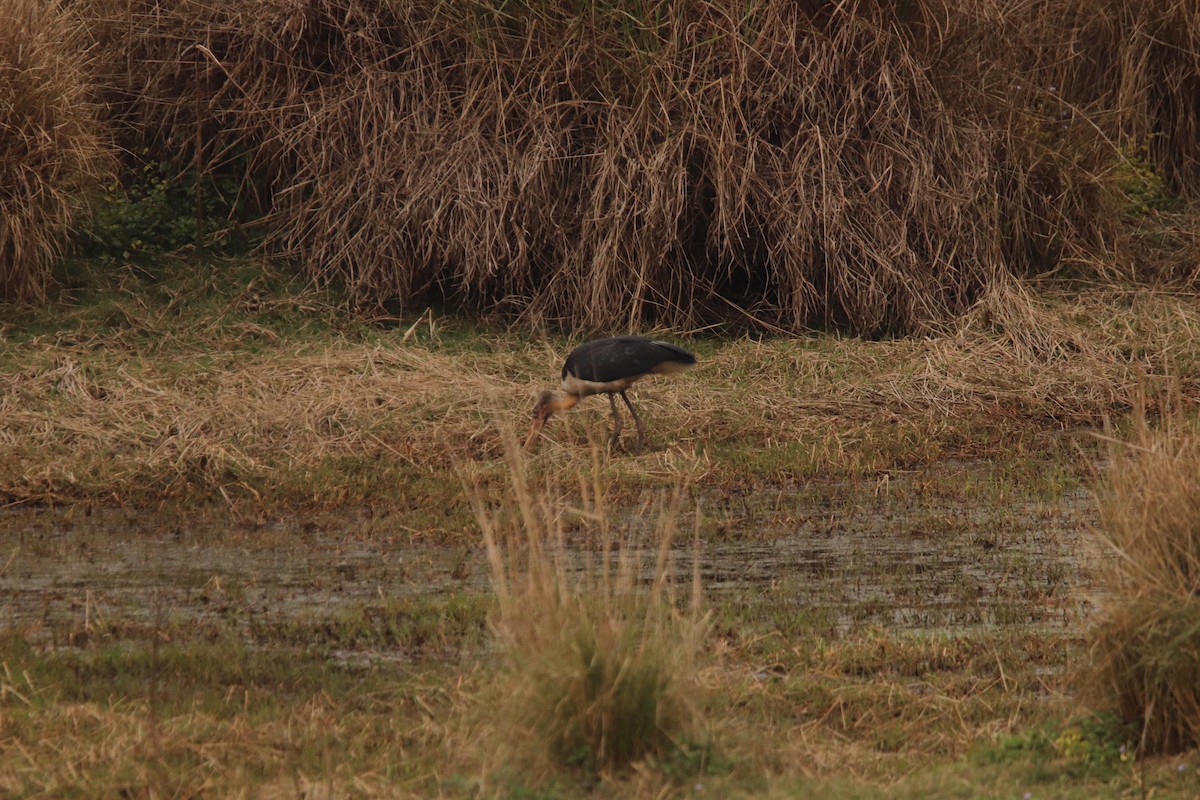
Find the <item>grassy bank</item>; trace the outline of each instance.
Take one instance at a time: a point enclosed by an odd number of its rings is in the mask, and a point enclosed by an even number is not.
[[[1189,295],[1115,286],[1070,292],[1012,284],[949,328],[921,339],[865,340],[820,333],[800,339],[679,336],[701,359],[696,371],[636,388],[651,434],[644,453],[607,453],[608,404],[594,400],[551,423],[540,452],[520,464],[531,494],[558,487],[534,516],[513,507],[505,438],[523,433],[536,391],[552,384],[572,340],[551,332],[510,331],[433,311],[403,318],[350,316],[341,300],[253,261],[162,260],[152,266],[76,275],[68,292],[45,309],[6,308],[0,352],[4,564],[0,566],[6,624],[0,632],[0,792],[19,797],[250,793],[256,796],[479,797],[679,796],[1000,797],[1195,796],[1194,753],[1130,760],[1137,737],[1115,718],[1080,709],[1079,677],[1089,658],[1086,628],[1100,600],[1089,483],[1104,418],[1120,436],[1125,412],[1170,375],[1182,399],[1195,398],[1197,304]],[[575,624],[588,647],[628,647],[631,620],[653,620],[653,642],[700,631],[686,657],[664,654],[681,725],[629,769],[605,766],[587,749],[559,753],[566,765],[512,750],[541,724],[502,725],[496,691],[538,698],[552,677],[571,674],[573,659],[526,662],[560,643],[547,609]],[[628,605],[599,572],[587,572],[609,539],[652,549],[660,491],[683,486],[670,520],[680,545],[665,552],[681,571],[667,583],[686,597],[697,536],[704,626],[678,628],[668,607]],[[558,535],[573,571],[530,585],[519,569]],[[521,520],[542,519],[558,534],[521,539]],[[486,518],[499,538],[490,569],[479,530]],[[611,662],[645,668],[640,644]],[[620,698],[620,668],[600,698]]]
[[[497,463],[500,430],[524,430],[536,391],[557,385],[558,368],[572,341],[559,335],[510,332],[437,314],[367,320],[343,313],[337,299],[255,263],[169,261],[149,272],[133,268],[89,276],[72,298],[40,310],[7,309],[0,352],[5,408],[0,428],[9,457],[0,464],[0,495],[9,505],[76,502],[146,506],[172,501],[229,505],[244,513],[370,505],[380,511],[456,507],[454,469],[465,462]],[[1111,288],[1063,295],[1040,289],[1038,298],[1013,283],[1002,297],[989,297],[946,332],[918,339],[866,341],[826,334],[802,338],[683,339],[700,356],[701,368],[676,379],[648,380],[636,390],[651,428],[648,451],[609,461],[610,480],[630,488],[686,473],[705,488],[802,484],[816,480],[879,481],[895,470],[951,459],[996,459],[1016,467],[1036,454],[1059,453],[1074,472],[1074,452],[1105,417],[1128,410],[1135,392],[1173,373],[1187,395],[1196,391],[1193,331],[1198,314],[1189,296],[1143,289]],[[539,467],[567,470],[608,425],[608,404],[594,400],[551,424]]]
[[[1193,797],[1195,759],[1169,759],[1138,766],[1126,761],[1102,722],[1068,723],[1070,699],[1045,689],[1044,669],[1060,659],[1058,640],[903,640],[880,634],[822,646],[799,658],[782,646],[757,658],[727,650],[698,677],[714,687],[707,712],[721,721],[709,731],[720,748],[683,761],[647,765],[638,773],[592,781],[571,772],[532,787],[519,773],[486,773],[492,746],[478,726],[477,697],[486,695],[488,672],[452,664],[387,662],[350,664],[282,646],[252,650],[231,640],[201,642],[180,634],[157,646],[105,645],[40,657],[8,638],[3,643],[6,747],[0,751],[0,787],[10,796],[109,797],[124,793],[229,795],[247,791],[256,796],[461,797],[485,796],[562,798],[602,794],[615,797],[807,797],[817,792],[832,797],[1123,797],[1144,787],[1158,797]]]

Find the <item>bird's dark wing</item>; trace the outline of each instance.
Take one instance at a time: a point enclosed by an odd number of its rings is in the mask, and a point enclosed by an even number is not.
[[[656,340],[652,340],[651,343],[671,354],[663,361],[674,361],[684,365],[692,365],[696,364],[696,357],[688,351],[676,345],[666,342]]]
[[[665,362],[676,362],[683,365],[695,364],[695,357],[687,351],[675,345],[634,336],[623,336],[589,341],[579,346],[569,354],[563,368],[563,378],[569,373],[582,380],[604,383],[645,374]]]

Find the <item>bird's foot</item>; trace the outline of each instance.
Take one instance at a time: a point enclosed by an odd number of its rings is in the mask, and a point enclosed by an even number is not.
[[[618,436],[612,436],[609,441],[609,449],[611,453],[621,453],[627,455],[639,455],[644,454],[647,450],[645,442],[639,439],[634,444],[623,444]]]

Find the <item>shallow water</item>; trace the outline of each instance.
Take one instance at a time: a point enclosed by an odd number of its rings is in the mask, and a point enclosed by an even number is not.
[[[923,491],[928,474],[890,478],[885,489],[831,486],[762,495],[715,493],[700,494],[700,574],[707,597],[767,626],[793,617],[818,630],[841,631],[867,627],[962,634],[1003,625],[1048,630],[1082,628],[1091,609],[1094,555],[1089,533],[1096,514],[1090,494],[1073,489],[1052,500],[1031,500],[1028,492],[974,501],[960,493]],[[253,526],[211,522],[183,528],[154,523],[122,511],[103,511],[80,517],[48,510],[17,510],[0,514],[0,625],[36,640],[74,644],[95,628],[185,625],[249,631],[252,627],[319,618],[411,596],[490,590],[482,544],[450,545],[415,540],[407,531],[357,519],[321,526],[296,520]],[[627,540],[645,542],[653,518],[640,509],[614,513]],[[691,580],[691,541],[676,544],[674,558],[677,582]],[[596,557],[589,548],[572,547],[567,560],[577,566]],[[626,547],[652,569],[654,547]],[[969,465],[966,481],[979,479],[987,465]],[[690,531],[695,520],[684,517],[680,529]]]
[[[1092,606],[1090,594],[1096,556],[1089,536],[1095,512],[1091,494],[1075,489],[1052,503],[1021,501],[983,508],[943,501],[903,507],[878,499],[838,509],[825,519],[808,519],[773,541],[722,544],[705,549],[703,580],[709,594],[743,596],[749,587],[760,586],[780,602],[824,620],[832,627],[843,628],[868,625],[959,632],[980,626],[1005,625],[1052,627],[1076,625]]]

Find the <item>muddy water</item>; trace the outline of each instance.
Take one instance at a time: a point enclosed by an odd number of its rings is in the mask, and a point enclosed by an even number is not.
[[[727,542],[706,548],[703,577],[709,595],[743,597],[755,590],[827,627],[841,629],[870,625],[958,632],[983,626],[1012,625],[1052,628],[1080,626],[1096,601],[1092,589],[1098,557],[1093,530],[1095,507],[1090,493],[1073,489],[1052,502],[1021,500],[974,506],[951,500],[898,504],[885,497],[861,498],[807,512],[789,531],[767,541]]]
[[[374,532],[364,537],[362,523],[338,529],[289,520],[249,527],[211,522],[166,528],[114,511],[95,512],[85,520],[69,520],[53,512],[17,512],[0,519],[8,551],[1,556],[9,564],[0,577],[0,620],[30,636],[68,637],[101,626],[155,626],[189,624],[216,628],[326,616],[386,598],[420,593],[452,591],[476,583],[483,590],[485,574],[473,568],[475,556],[461,548],[414,543],[407,533]]]
[[[952,491],[924,492],[925,477],[895,478],[884,489],[832,486],[763,495],[700,493],[700,573],[709,600],[767,624],[790,617],[830,632],[871,626],[960,633],[1003,626],[1069,630],[1083,626],[1090,611],[1095,547],[1090,542],[1095,512],[1090,494],[1074,489],[1049,500],[1031,499],[1028,492],[992,492],[979,501]],[[241,630],[334,616],[407,597],[489,591],[487,568],[480,544],[423,543],[398,525],[354,519],[323,525],[294,520],[247,527],[223,521],[178,526],[111,511],[82,516],[29,510],[0,512],[0,630],[16,630],[29,639],[76,644],[93,630],[171,626]],[[650,528],[648,517],[635,510],[625,515],[623,534],[635,540]],[[679,582],[690,579],[692,547],[686,542],[675,551]],[[594,556],[575,552],[571,560],[578,565]]]

